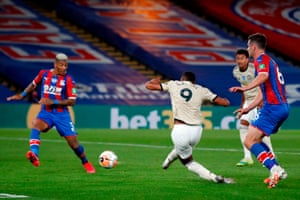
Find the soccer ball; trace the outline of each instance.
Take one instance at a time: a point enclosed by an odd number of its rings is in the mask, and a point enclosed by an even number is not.
[[[98,161],[100,166],[104,168],[109,169],[116,167],[118,162],[118,158],[116,154],[113,151],[107,150],[103,152],[99,155]]]

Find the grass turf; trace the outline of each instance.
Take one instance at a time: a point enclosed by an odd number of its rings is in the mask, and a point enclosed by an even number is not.
[[[161,170],[161,164],[165,157],[172,148],[170,137],[170,130],[103,130],[89,129],[79,130],[79,140],[84,145],[88,158],[95,166],[97,170],[96,174],[86,174],[79,160],[67,145],[63,138],[59,137],[55,130],[41,134],[40,160],[42,165],[38,168],[33,167],[25,157],[28,147],[28,138],[30,130],[24,129],[0,129],[0,198],[7,194],[25,195],[33,199],[156,199],[205,199],[209,200],[220,199],[281,199],[296,199],[300,197],[299,182],[299,170],[300,165],[299,156],[300,136],[297,131],[289,131],[285,130],[276,135],[272,136],[272,142],[279,161],[289,174],[287,179],[279,182],[278,186],[273,189],[268,189],[262,180],[269,175],[268,170],[260,165],[257,160],[253,166],[236,168],[235,163],[242,158],[242,150],[237,130],[228,131],[216,130],[204,130],[202,140],[194,151],[194,158],[210,170],[217,174],[221,174],[235,179],[237,183],[231,185],[217,184],[201,179],[186,169],[177,161],[171,165],[168,170]],[[98,154],[107,149],[115,151],[119,158],[119,165],[113,169],[103,169],[98,164]]]

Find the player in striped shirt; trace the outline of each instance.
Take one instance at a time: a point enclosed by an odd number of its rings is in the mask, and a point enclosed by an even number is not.
[[[280,179],[285,179],[287,175],[286,171],[281,167],[268,147],[262,140],[263,137],[267,137],[277,132],[279,128],[288,117],[289,113],[289,107],[286,96],[284,80],[283,76],[280,72],[277,64],[269,55],[265,54],[265,50],[267,42],[267,39],[265,35],[260,33],[249,35],[248,40],[248,51],[250,56],[254,58],[254,64],[257,74],[256,78],[251,83],[246,86],[240,87],[231,87],[230,92],[245,92],[260,85],[259,93],[248,107],[237,109],[237,117],[241,117],[243,114],[248,112],[263,102],[263,104],[258,114],[258,118],[251,123],[244,143],[247,148],[255,155],[259,162],[263,164],[270,172],[270,177],[264,180],[267,183],[269,188],[275,187]]]
[[[250,83],[255,79],[255,69],[254,64],[249,62],[249,54],[247,49],[237,49],[235,56],[236,65],[233,70],[233,75],[242,86],[246,86]],[[239,161],[236,165],[240,167],[254,164],[250,151],[245,147],[244,143],[248,130],[249,124],[257,118],[257,112],[258,108],[255,108],[247,113],[242,115],[240,119],[239,131],[240,133],[240,139],[243,147],[244,155],[243,159]],[[256,87],[252,89],[242,93],[242,100],[241,107],[247,107],[255,98],[260,88]],[[264,137],[262,141],[267,145],[274,154],[271,142],[270,137]]]
[[[39,102],[41,105],[41,109],[33,123],[33,127],[31,131],[29,143],[30,143],[30,149],[27,153],[27,158],[34,166],[38,167],[40,164],[39,158],[40,132],[46,132],[55,126],[59,134],[66,139],[67,142],[74,152],[80,159],[87,173],[95,173],[95,169],[91,163],[87,160],[83,146],[78,141],[76,132],[69,113],[68,106],[73,106],[76,101],[76,93],[75,82],[72,77],[72,76],[67,73],[68,63],[68,57],[64,54],[60,53],[56,55],[53,69],[41,70],[35,78],[21,94],[17,94],[7,98],[8,101],[15,100],[20,100],[33,91],[41,84],[41,98]]]

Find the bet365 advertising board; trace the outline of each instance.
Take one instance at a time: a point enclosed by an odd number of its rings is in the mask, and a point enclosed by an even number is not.
[[[70,111],[72,118],[75,123],[76,128],[124,129],[152,129],[171,128],[173,125],[173,121],[171,109],[169,106],[116,106],[94,105],[78,105],[70,109]],[[33,119],[39,111],[40,107],[38,104],[0,104],[1,115],[0,116],[0,128],[31,128],[31,124]],[[204,129],[237,129],[239,122],[235,117],[233,111],[238,107],[229,107],[205,106],[202,109],[202,118]],[[291,112],[288,119],[281,128],[284,129],[300,129],[299,119],[300,111],[300,107],[291,107]]]

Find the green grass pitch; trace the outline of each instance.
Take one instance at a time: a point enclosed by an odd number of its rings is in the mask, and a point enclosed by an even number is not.
[[[190,172],[177,161],[171,165],[168,170],[161,169],[161,164],[165,157],[172,147],[170,139],[170,130],[104,130],[88,129],[78,130],[80,142],[84,145],[88,158],[96,167],[96,174],[86,174],[79,160],[73,153],[64,140],[54,130],[41,134],[41,141],[40,156],[41,166],[37,169],[29,163],[25,156],[28,149],[28,140],[30,129],[0,129],[0,198],[10,195],[31,199],[70,199],[74,200],[81,199],[87,200],[92,199],[128,199],[132,200],[149,199],[196,199],[207,200],[224,199],[229,200],[254,199],[282,199],[300,199],[300,174],[299,170],[300,164],[299,158],[300,154],[300,136],[299,131],[291,131],[283,130],[272,136],[272,141],[278,160],[288,173],[288,178],[282,181],[273,189],[268,189],[263,180],[269,175],[268,170],[263,167],[256,161],[253,166],[236,168],[235,164],[242,158],[242,150],[237,130],[204,130],[201,141],[194,151],[194,158],[206,167],[215,173],[234,178],[237,183],[229,185],[212,183],[202,179]],[[98,164],[98,155],[105,150],[112,150],[119,156],[119,162],[117,167],[113,169],[103,169]]]

